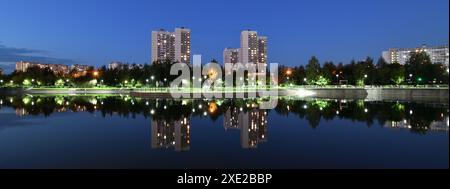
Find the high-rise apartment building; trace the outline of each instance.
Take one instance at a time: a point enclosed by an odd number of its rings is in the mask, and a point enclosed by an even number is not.
[[[249,63],[258,64],[262,64],[267,65],[267,36],[258,36],[257,31],[245,30],[241,32],[241,37],[240,42],[241,48],[225,48],[223,52],[223,59],[224,63],[241,63],[245,64]]]
[[[223,62],[226,63],[231,63],[236,64],[234,63],[239,63],[239,53],[240,49],[238,48],[225,48],[223,52]]]
[[[267,37],[263,36],[259,36],[261,37],[258,37],[258,63],[267,64]]]
[[[422,47],[414,48],[397,48],[389,49],[388,51],[384,51],[382,52],[382,56],[385,60],[386,62],[391,63],[398,62],[396,63],[402,64],[402,65],[407,63],[410,58],[411,53],[416,52],[426,52],[430,57],[432,63],[440,63],[446,66],[447,68],[449,65],[449,47],[447,46],[428,47],[424,45]]]
[[[258,61],[258,39],[257,32],[255,31],[246,30],[241,32],[241,42],[240,40],[241,46],[240,59],[242,63],[257,63]]]
[[[267,62],[267,37],[263,36],[258,36],[258,35],[257,31],[246,30],[241,32],[241,42],[240,57],[240,61],[243,63],[262,63],[266,64]]]
[[[175,57],[176,61],[189,64],[190,62],[190,50],[191,52],[190,45],[190,29],[184,28],[176,28],[175,31]]]
[[[190,63],[190,29],[184,28],[176,28],[175,32],[171,32],[163,30],[157,31],[152,31],[152,46],[151,50],[152,62],[171,60],[169,61],[174,62]]]

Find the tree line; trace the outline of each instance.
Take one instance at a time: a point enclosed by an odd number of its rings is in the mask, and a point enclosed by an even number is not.
[[[282,84],[297,85],[302,85],[306,84],[311,85],[347,84],[360,86],[365,85],[397,85],[408,84],[412,85],[435,84],[448,84],[449,78],[448,68],[444,65],[439,63],[433,64],[429,56],[424,52],[414,52],[404,66],[395,62],[390,64],[380,57],[376,64],[371,57],[367,57],[365,60],[356,62],[354,59],[348,64],[339,63],[337,65],[330,61],[320,64],[318,59],[314,56],[311,58],[306,66],[301,66],[291,67],[281,66],[279,70],[280,81]]]
[[[335,65],[332,61],[327,61],[321,64],[318,59],[313,55],[306,65],[292,67],[280,66],[278,70],[278,83],[281,85],[354,85],[358,86],[367,85],[401,85],[448,84],[449,80],[448,68],[444,65],[440,64],[433,64],[429,56],[424,52],[413,52],[410,58],[405,65],[394,63],[389,64],[381,56],[375,64],[373,59],[369,57],[362,61],[352,61],[348,64],[339,63]],[[49,68],[29,67],[26,72],[15,71],[11,74],[5,75],[0,72],[0,86],[39,87],[39,86],[52,87],[93,87],[97,86],[120,87],[167,87],[178,76],[174,75],[170,75],[170,69],[173,62],[167,61],[157,61],[150,65],[124,64],[116,68],[112,69],[102,66],[97,69],[91,67],[81,73],[75,69],[66,74],[56,73]],[[217,62],[215,59],[210,62]]]

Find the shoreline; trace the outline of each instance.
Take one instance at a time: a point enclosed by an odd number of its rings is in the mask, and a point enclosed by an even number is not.
[[[445,103],[449,103],[449,89],[444,87],[438,88],[406,88],[384,87],[325,87],[319,87],[315,88],[311,87],[292,87],[290,88],[277,88],[276,91],[268,91],[263,94],[256,93],[256,97],[285,96],[291,96],[303,98],[343,99],[359,99],[371,101],[389,100],[394,101],[415,101]],[[13,88],[15,89],[2,88],[0,91],[0,95],[10,95],[45,94],[71,95],[82,94],[113,94],[129,95],[134,97],[147,98],[172,98],[172,94],[167,90],[163,88],[155,90],[156,89],[144,89],[116,88],[101,89],[91,88],[57,88],[53,89],[49,88],[37,88],[33,89]],[[247,97],[247,91],[238,88],[236,91],[219,91],[213,93],[215,94],[222,94],[222,98],[238,98]],[[190,99],[193,95],[193,94],[203,98],[203,94],[212,95],[211,92],[204,93],[190,89],[188,90],[178,92],[178,94],[188,94]],[[255,89],[248,89],[248,92],[255,92]]]

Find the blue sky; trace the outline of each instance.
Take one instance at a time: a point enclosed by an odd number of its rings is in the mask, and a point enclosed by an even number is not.
[[[67,64],[77,63],[95,65],[107,64],[112,61],[147,63],[150,59],[150,32],[162,28],[172,30],[176,27],[184,26],[192,30],[191,46],[193,54],[202,54],[205,61],[214,58],[222,61],[222,52],[225,47],[239,47],[240,30],[251,29],[269,37],[269,61],[292,66],[306,64],[311,55],[316,55],[321,62],[329,60],[346,63],[353,59],[359,60],[369,56],[379,58],[382,50],[393,47],[416,47],[422,44],[435,45],[447,45],[449,38],[449,0],[311,0],[293,1],[235,0],[218,1],[204,0],[188,1],[110,0],[0,0],[0,66],[7,70],[12,68],[10,63],[20,59],[59,62]]]

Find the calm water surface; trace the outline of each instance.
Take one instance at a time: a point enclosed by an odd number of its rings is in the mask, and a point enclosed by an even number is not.
[[[246,100],[177,100],[163,99],[155,100],[132,98],[128,96],[33,96],[13,97],[0,97],[0,168],[449,168],[449,140],[448,136],[449,120],[449,104],[433,104],[406,102],[367,102],[360,100],[310,100],[280,99],[277,108],[272,110],[258,110],[260,99]]]

